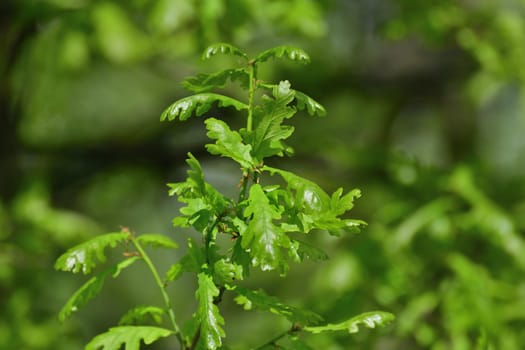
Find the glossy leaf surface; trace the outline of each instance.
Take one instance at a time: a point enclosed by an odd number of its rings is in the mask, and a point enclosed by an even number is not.
[[[264,51],[255,57],[254,61],[258,63],[264,62],[272,58],[285,58],[305,64],[310,62],[310,58],[308,54],[303,50],[295,47],[287,46],[278,46]]]
[[[233,55],[239,56],[247,59],[247,55],[238,48],[230,44],[226,43],[216,43],[206,48],[202,56],[203,59],[209,59],[214,56],[218,54]]]
[[[147,345],[151,344],[161,338],[170,336],[174,333],[170,330],[163,328],[148,326],[122,326],[118,327],[110,328],[107,332],[100,334],[92,339],[86,346],[85,350],[120,350],[124,344],[125,350],[139,350],[142,342]]]
[[[129,233],[125,232],[119,232],[117,233],[110,233],[98,236],[71,248],[58,258],[55,264],[55,269],[65,271],[70,271],[74,273],[81,272],[85,274],[89,274],[96,267],[99,262],[102,263],[106,261],[106,257],[104,252],[107,247],[114,247],[119,243],[129,239]]]
[[[259,267],[263,270],[270,270],[279,269],[283,272],[286,272],[287,266],[285,256],[282,250],[290,247],[290,240],[285,233],[274,221],[281,218],[281,214],[278,209],[271,205],[263,190],[259,184],[255,184],[250,188],[248,205],[244,212],[245,217],[251,218],[246,229],[242,235],[242,247],[247,250],[252,258],[252,264]]]
[[[324,326],[308,327],[310,326],[304,327],[304,331],[305,330],[312,333],[319,333],[329,331],[346,331],[350,333],[356,333],[360,331],[360,326],[364,326],[368,328],[374,328],[378,326],[383,326],[389,323],[395,319],[394,315],[390,313],[378,311],[373,311],[361,314],[341,323],[333,324],[328,324]]]
[[[247,105],[233,98],[214,93],[201,93],[186,97],[175,102],[166,109],[161,115],[161,121],[167,120],[171,121],[177,118],[182,121],[189,119],[194,114],[197,116],[201,116],[205,113],[210,110],[214,103],[217,103],[219,107],[233,107],[237,110],[243,110],[248,108]]]
[[[230,158],[236,161],[244,168],[252,168],[254,165],[254,161],[250,153],[251,151],[251,146],[244,143],[240,134],[236,131],[232,131],[226,123],[220,120],[213,118],[208,118],[205,122],[208,132],[207,134],[210,139],[216,140],[215,144],[207,144],[206,147],[211,154],[215,154]]]
[[[208,275],[204,273],[198,273],[198,288],[196,295],[198,302],[197,318],[200,323],[200,334],[201,340],[204,344],[206,349],[214,350],[220,347],[222,343],[221,338],[225,337],[225,333],[222,327],[224,324],[224,320],[220,314],[217,305],[214,304],[214,298],[219,295],[219,291],[213,282],[212,278]]]

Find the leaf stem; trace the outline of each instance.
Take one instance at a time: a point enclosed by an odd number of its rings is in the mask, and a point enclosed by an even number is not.
[[[160,291],[162,295],[164,302],[172,327],[179,342],[182,348],[184,347],[184,343],[179,326],[177,324],[175,319],[175,315],[171,306],[171,302],[169,296],[166,291],[165,286],[161,279],[155,266],[141,245],[136,239],[132,238],[133,243],[151,272]]]
[[[248,132],[252,131],[253,127],[253,107],[254,97],[256,86],[256,64],[254,61],[250,61],[248,66],[249,80],[249,97],[248,105],[247,130]]]
[[[283,338],[288,335],[291,335],[301,330],[302,327],[298,324],[294,323],[290,329],[286,331],[285,331],[271,339],[267,342],[252,350],[262,350],[267,347],[270,346],[274,346],[272,347],[278,348],[278,346],[277,342]]]

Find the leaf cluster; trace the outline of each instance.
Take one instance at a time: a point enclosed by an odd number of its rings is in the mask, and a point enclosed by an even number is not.
[[[104,249],[119,244],[134,245],[136,252],[117,264],[95,275],[71,297],[59,316],[64,320],[98,294],[108,276],[117,277],[122,270],[139,260],[143,260],[150,270],[163,298],[164,307],[148,305],[132,309],[121,320],[120,325],[96,337],[88,344],[87,349],[117,350],[125,342],[126,348],[137,349],[141,341],[148,344],[171,334],[177,337],[182,349],[220,349],[223,345],[225,319],[220,312],[219,305],[225,292],[236,294],[235,301],[246,310],[256,309],[273,313],[286,318],[292,325],[292,331],[286,334],[292,343],[300,343],[292,336],[300,329],[314,333],[338,330],[357,331],[359,323],[369,327],[388,323],[393,317],[389,313],[375,312],[353,318],[340,324],[318,325],[324,320],[317,313],[287,304],[261,290],[251,290],[241,286],[238,282],[248,277],[252,268],[268,271],[277,270],[283,277],[287,274],[291,262],[301,262],[305,259],[323,260],[328,257],[320,249],[296,237],[316,231],[324,231],[336,235],[346,232],[354,232],[365,223],[346,216],[360,196],[360,190],[352,190],[346,193],[340,188],[330,195],[315,183],[291,172],[266,165],[268,157],[290,155],[293,150],[284,142],[294,133],[294,128],[284,123],[301,110],[312,116],[325,116],[325,111],[322,105],[302,92],[294,90],[287,80],[275,84],[262,81],[258,76],[258,66],[270,60],[283,58],[302,63],[309,63],[309,57],[303,50],[287,46],[280,46],[263,52],[251,59],[239,49],[229,44],[216,44],[205,50],[203,58],[208,59],[218,54],[234,55],[242,58],[243,66],[208,74],[200,74],[185,81],[184,86],[196,94],[177,100],[162,113],[161,120],[186,120],[194,116],[203,116],[216,104],[220,107],[233,107],[238,111],[245,112],[246,126],[234,131],[224,118],[207,117],[204,122],[210,142],[205,147],[210,154],[230,159],[238,164],[240,171],[239,192],[236,198],[228,198],[206,180],[200,162],[189,152],[186,162],[189,167],[185,181],[168,184],[169,194],[176,197],[183,205],[178,216],[173,219],[173,226],[181,228],[191,228],[200,233],[202,245],[189,238],[187,253],[171,266],[162,279],[146,252],[145,247],[176,249],[176,243],[165,236],[153,234],[135,236],[126,230],[100,236],[69,250],[57,260],[56,268],[67,271],[89,273],[100,263],[105,261]],[[187,327],[179,327],[172,310],[170,298],[165,289],[166,285],[177,280],[184,272],[196,275],[197,287],[195,293],[197,308]],[[223,87],[230,82],[238,83],[248,93],[245,101],[210,91]],[[231,246],[219,246],[217,237],[227,235],[231,240]],[[276,184],[262,184],[269,179],[274,179],[277,174]],[[153,321],[155,326],[145,324]]]

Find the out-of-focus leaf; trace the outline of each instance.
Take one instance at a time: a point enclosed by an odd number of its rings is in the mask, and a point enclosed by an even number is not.
[[[248,58],[246,54],[236,47],[230,44],[224,43],[216,43],[206,48],[202,56],[203,59],[208,59],[220,53],[220,54],[231,55],[236,55],[244,58]]]
[[[282,250],[290,247],[290,239],[280,227],[274,224],[274,220],[280,219],[281,215],[277,209],[271,205],[263,190],[259,184],[254,184],[250,189],[248,203],[249,203],[244,212],[244,216],[251,219],[245,231],[242,235],[242,247],[247,250],[252,258],[252,265],[260,267],[263,271],[268,270],[280,269],[281,273],[285,273],[287,269],[287,265]]]
[[[104,251],[106,247],[114,247],[119,243],[129,239],[129,233],[123,232],[119,232],[117,233],[110,233],[98,236],[86,242],[80,244],[71,248],[58,258],[55,264],[55,269],[65,271],[70,271],[74,273],[82,272],[88,275],[97,264],[97,260],[102,263],[106,261]]]
[[[148,326],[122,326],[110,328],[107,332],[100,334],[95,337],[86,345],[85,350],[120,350],[123,344],[126,350],[140,350],[142,340],[147,345],[151,344],[161,338],[167,337],[173,334],[173,331],[164,328]]]
[[[140,259],[139,257],[133,257],[122,261],[110,268],[96,275],[90,279],[73,294],[59,312],[59,320],[63,321],[73,313],[77,311],[100,293],[104,284],[105,279],[110,275],[114,278],[118,277],[118,276],[122,270],[128,267],[136,261]]]
[[[140,243],[145,245],[149,245],[153,247],[160,247],[172,249],[178,248],[178,247],[177,243],[172,240],[168,237],[164,235],[160,234],[142,234],[135,239]]]
[[[254,167],[254,161],[250,153],[251,151],[251,146],[243,143],[241,135],[237,131],[232,131],[226,123],[220,120],[213,118],[208,118],[205,122],[208,132],[207,134],[209,138],[216,140],[216,144],[207,144],[206,147],[211,154],[216,154],[233,159],[243,167],[249,169]]]
[[[178,263],[171,265],[166,274],[164,279],[164,283],[165,283],[177,280],[183,272],[183,268],[182,264]]]
[[[120,319],[119,324],[120,326],[129,325],[133,325],[137,323],[143,323],[148,320],[153,320],[159,326],[162,322],[162,318],[165,313],[164,309],[154,306],[138,306],[131,309]]]
[[[194,77],[188,78],[183,82],[183,86],[190,91],[196,93],[200,93],[208,91],[214,88],[220,88],[224,87],[228,80],[233,81],[239,81],[242,88],[248,88],[249,84],[249,76],[245,69],[227,69],[216,73],[206,74],[201,73]]]
[[[350,333],[356,333],[360,331],[360,324],[368,328],[374,328],[378,326],[383,326],[393,321],[395,317],[391,313],[379,311],[373,311],[361,314],[341,323],[333,324],[328,324],[324,326],[307,326],[303,328],[306,331],[313,333],[320,333],[328,331],[347,331]]]
[[[239,286],[231,287],[231,289],[239,295],[234,300],[246,310],[256,309],[262,311],[268,311],[275,314],[283,316],[293,323],[297,322],[306,325],[313,325],[317,324],[323,320],[321,316],[312,311],[303,309],[286,304],[280,301],[275,297],[267,294],[261,290],[254,291]]]
[[[272,58],[285,58],[305,64],[310,62],[310,58],[308,54],[304,50],[297,48],[289,46],[278,46],[264,51],[255,57],[254,61],[258,63],[264,62]]]
[[[237,110],[249,109],[247,105],[233,98],[214,93],[200,93],[180,99],[168,107],[160,116],[161,121],[167,120],[171,121],[177,118],[182,121],[184,121],[191,117],[194,112],[196,116],[201,116],[212,108],[213,103],[218,103],[219,107],[228,107],[232,106]]]
[[[213,282],[212,278],[205,273],[198,273],[198,288],[196,294],[198,301],[197,318],[200,323],[200,336],[207,349],[215,350],[221,346],[222,342],[221,338],[225,337],[225,333],[221,326],[224,326],[224,320],[220,314],[217,305],[214,304],[214,298],[219,296],[219,291]]]

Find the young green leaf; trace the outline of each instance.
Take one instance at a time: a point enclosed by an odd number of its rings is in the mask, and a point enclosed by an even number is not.
[[[291,126],[282,125],[283,121],[292,117],[296,112],[295,108],[288,106],[294,100],[294,92],[285,86],[274,92],[274,98],[265,96],[261,105],[255,109],[253,117],[255,128],[249,139],[253,149],[252,154],[260,161],[267,157],[275,155],[282,156],[287,147],[281,141],[287,139],[295,129]],[[282,81],[280,86],[284,84]]]
[[[255,57],[254,62],[259,63],[264,62],[272,58],[285,58],[305,64],[310,62],[310,58],[308,54],[304,50],[297,48],[289,46],[278,46],[264,51]]]
[[[170,336],[174,333],[171,330],[157,327],[147,326],[121,326],[111,328],[106,332],[95,337],[86,345],[85,350],[120,350],[122,345],[125,345],[125,350],[140,350],[141,340],[147,345],[151,344],[161,338]]]
[[[202,272],[198,274],[198,288],[196,294],[198,301],[197,319],[200,323],[200,336],[207,349],[215,350],[221,346],[222,342],[221,338],[225,337],[225,333],[221,326],[224,325],[224,320],[220,314],[217,305],[214,304],[214,298],[219,296],[219,291],[213,282],[212,277]]]
[[[243,167],[249,169],[254,167],[254,161],[251,156],[251,146],[244,144],[241,135],[237,132],[231,130],[225,122],[214,118],[208,118],[205,122],[208,131],[207,135],[212,139],[216,140],[216,144],[207,144],[206,147],[211,154],[216,154],[233,159]]]
[[[98,295],[102,289],[106,278],[110,276],[116,279],[122,270],[128,267],[136,261],[140,259],[139,257],[133,257],[122,261],[108,269],[105,270],[91,278],[73,294],[59,312],[59,319],[62,323],[67,318],[71,316],[71,314],[77,311],[85,305],[92,299]]]
[[[149,245],[153,247],[161,247],[171,249],[179,248],[178,247],[177,243],[172,240],[168,237],[164,235],[160,234],[143,234],[135,238],[139,243],[145,245]]]
[[[215,262],[213,272],[214,272],[214,276],[220,284],[226,284],[236,280],[243,280],[243,267],[240,265],[231,262],[224,259],[220,259]]]
[[[319,333],[327,331],[347,331],[350,333],[356,333],[360,330],[359,326],[363,325],[368,328],[374,328],[377,326],[383,326],[393,321],[395,317],[391,313],[379,311],[373,311],[361,314],[341,323],[333,324],[328,324],[324,326],[307,326],[303,328],[306,331],[313,333]]]
[[[195,113],[196,116],[201,116],[212,108],[213,103],[217,102],[220,107],[227,107],[231,106],[238,110],[248,109],[247,105],[233,98],[214,93],[201,93],[186,97],[175,102],[166,109],[161,115],[161,121],[168,119],[170,122],[178,117],[180,121],[184,121],[190,118]]]
[[[324,107],[319,103],[307,95],[299,91],[295,90],[295,97],[297,101],[297,108],[301,110],[306,110],[309,115],[313,116],[317,115],[317,116],[321,117],[326,115],[326,111]]]
[[[189,152],[187,162],[190,167],[188,171],[188,177],[185,182],[167,184],[170,188],[169,194],[178,196],[179,201],[188,205],[180,209],[183,216],[174,218],[173,222],[173,226],[187,227],[192,226],[201,232],[207,225],[212,217],[220,215],[228,205],[228,199],[226,198],[212,186],[208,183],[204,181],[204,176],[199,162]]]
[[[227,69],[215,73],[207,74],[198,74],[197,76],[188,78],[183,82],[183,86],[187,89],[195,93],[200,93],[209,91],[215,88],[223,88],[229,79],[232,82],[236,81],[240,82],[241,87],[247,89],[249,85],[249,75],[245,69]]]
[[[278,209],[271,205],[263,190],[259,184],[254,184],[250,189],[248,203],[249,203],[244,212],[244,216],[251,219],[245,231],[242,235],[242,247],[249,252],[252,258],[252,264],[260,267],[263,271],[268,270],[280,269],[281,273],[285,273],[288,267],[284,256],[282,250],[290,247],[290,239],[280,227],[273,223],[282,217]]]
[[[236,47],[230,44],[224,43],[217,43],[212,45],[205,49],[205,50],[202,57],[204,59],[209,59],[214,56],[220,53],[222,54],[231,55],[236,55],[244,58],[248,58],[246,54]]]
[[[272,175],[278,173],[287,183],[289,188],[294,194],[294,200],[293,207],[297,212],[288,213],[292,216],[292,224],[296,224],[296,219],[300,225],[300,231],[306,233],[315,228],[326,230],[333,234],[337,234],[341,231],[349,231],[356,230],[365,223],[361,220],[345,219],[339,217],[352,208],[354,198],[360,197],[360,190],[354,190],[345,195],[341,199],[342,189],[338,189],[331,197],[315,183],[292,173],[279,169],[264,166],[263,171],[269,171]]]
[[[317,324],[323,320],[322,317],[314,312],[289,305],[279,301],[276,297],[267,295],[264,291],[260,290],[254,291],[238,286],[230,287],[238,295],[234,300],[246,310],[257,309],[261,311],[268,311],[284,317],[293,323],[297,322],[304,325],[313,325]]]
[[[183,269],[183,265],[181,263],[178,263],[171,265],[167,272],[166,273],[164,279],[164,284],[177,280],[181,275],[184,271]]]
[[[68,250],[57,259],[55,265],[55,269],[65,271],[70,271],[74,273],[82,272],[82,273],[87,274],[91,273],[92,269],[96,267],[97,261],[102,263],[106,261],[104,251],[106,247],[114,247],[119,243],[124,241],[130,238],[130,234],[126,232],[120,232],[105,234],[95,237],[85,242],[73,247]]]
[[[147,321],[147,320],[151,320],[158,325],[162,324],[162,318],[165,314],[165,310],[159,307],[153,306],[137,306],[128,311],[120,320],[119,323],[120,326],[129,325],[133,325],[137,323],[143,323]]]

